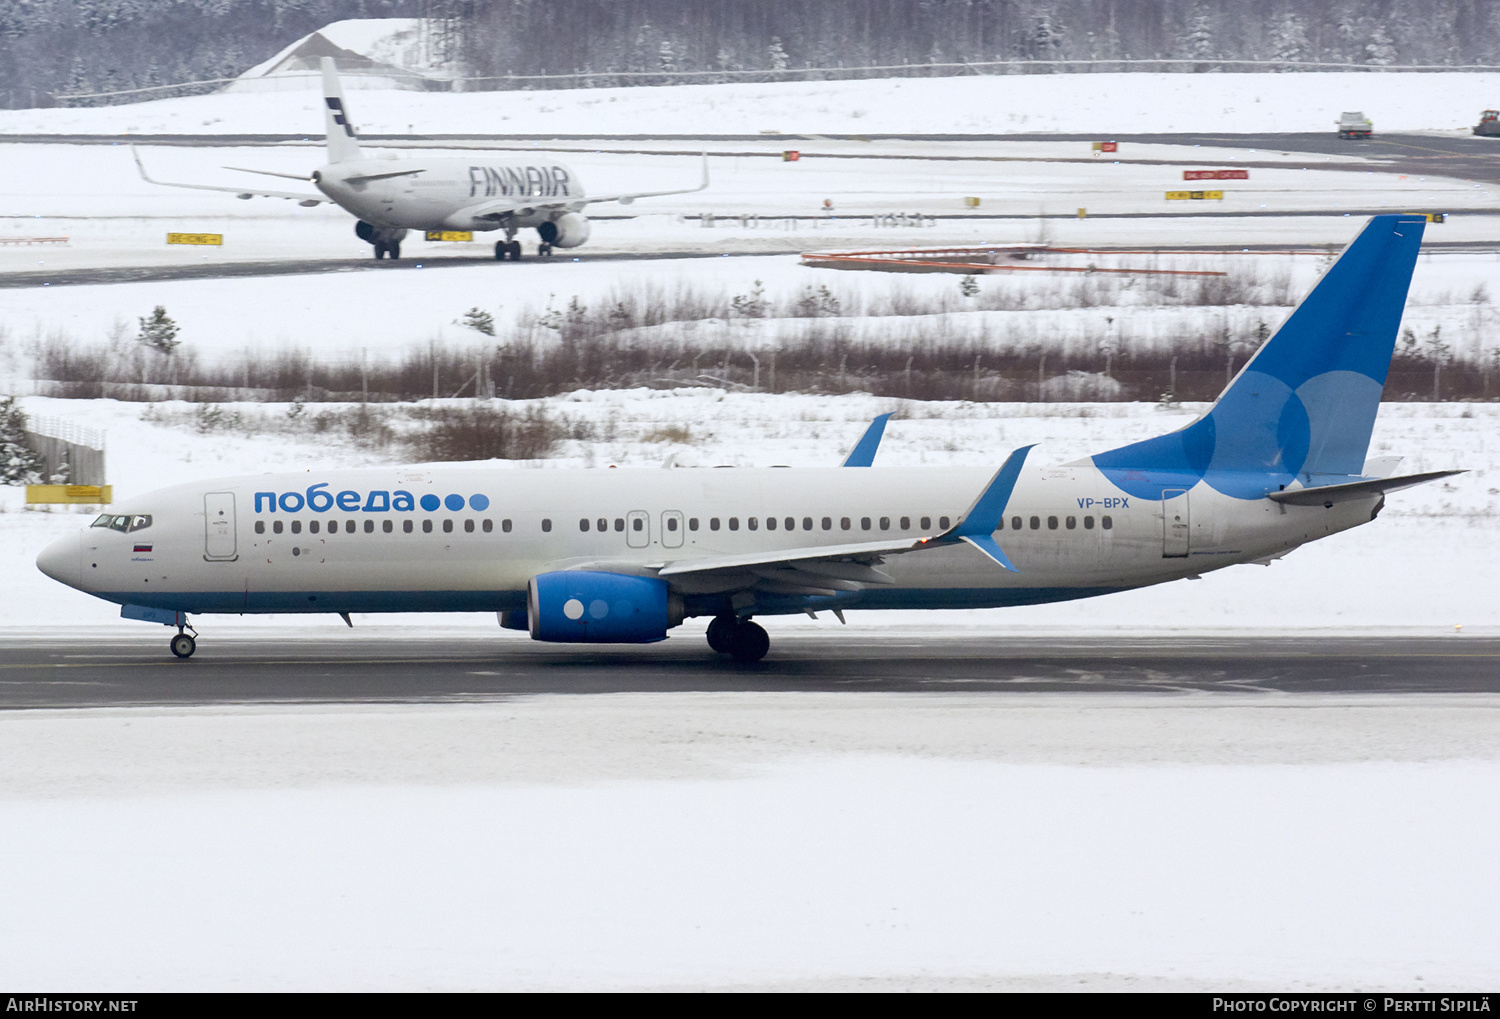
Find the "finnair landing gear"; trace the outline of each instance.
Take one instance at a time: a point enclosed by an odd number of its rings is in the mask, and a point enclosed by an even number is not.
[[[495,246],[495,258],[502,261],[508,259],[515,261],[520,261],[522,256],[520,241],[511,240],[497,242]]]
[[[760,661],[769,652],[769,636],[762,627],[748,620],[739,620],[732,616],[718,616],[708,625],[707,638],[710,647],[716,652],[729,655],[742,664]]]
[[[192,656],[196,649],[196,630],[190,634],[185,632],[192,629],[185,621],[179,624],[177,634],[171,638],[169,645],[172,654],[181,659],[186,659]]]
[[[400,243],[407,233],[407,229],[399,228],[378,227],[360,220],[355,226],[356,235],[373,247],[373,255],[377,260],[383,258],[400,259]]]
[[[551,244],[546,242],[539,243],[538,251],[538,255],[544,257],[550,257],[553,253],[553,248]]]

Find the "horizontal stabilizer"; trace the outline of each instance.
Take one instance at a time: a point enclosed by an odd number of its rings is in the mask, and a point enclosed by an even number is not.
[[[1365,498],[1404,489],[1465,472],[1461,470],[1445,470],[1419,474],[1359,481],[1349,483],[1279,491],[1268,493],[1268,498],[1279,503],[1302,506],[1313,505],[1331,505],[1335,503]]]

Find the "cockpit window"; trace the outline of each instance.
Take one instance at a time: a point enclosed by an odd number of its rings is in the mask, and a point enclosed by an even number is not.
[[[90,527],[101,528],[106,528],[122,532],[132,532],[146,529],[152,525],[152,515],[126,515],[102,514],[92,523]]]

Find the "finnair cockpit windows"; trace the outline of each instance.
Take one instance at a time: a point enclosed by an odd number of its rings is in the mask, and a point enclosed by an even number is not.
[[[102,514],[90,526],[94,528],[106,528],[124,533],[143,530],[150,527],[153,519],[151,515],[132,515]]]

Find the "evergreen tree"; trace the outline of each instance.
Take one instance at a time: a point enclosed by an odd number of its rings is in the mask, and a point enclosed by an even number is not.
[[[1216,55],[1209,9],[1205,3],[1200,0],[1194,6],[1192,16],[1187,29],[1181,40],[1181,49],[1184,55],[1196,61],[1210,60]]]
[[[164,355],[170,357],[181,342],[177,339],[178,327],[174,320],[168,315],[164,306],[157,305],[150,316],[139,319],[140,327],[137,337],[139,343]]]
[[[1275,60],[1290,63],[1306,62],[1310,55],[1311,47],[1307,38],[1305,24],[1293,11],[1290,7],[1286,7],[1272,28],[1270,37],[1271,55]]]
[[[25,433],[27,424],[26,416],[17,403],[16,397],[0,398],[0,484],[13,485],[41,484],[44,461],[38,453],[26,445]]]
[[[1396,63],[1397,53],[1393,41],[1382,25],[1377,23],[1374,27],[1369,41],[1365,47],[1366,57],[1366,63],[1379,66],[1388,66]]]
[[[783,46],[781,38],[777,36],[773,36],[767,51],[770,68],[775,71],[783,71],[787,69],[789,64],[789,57]]]

